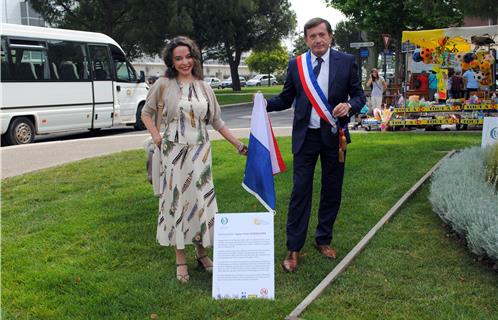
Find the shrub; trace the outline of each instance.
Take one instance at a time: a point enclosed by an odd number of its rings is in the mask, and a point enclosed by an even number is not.
[[[434,174],[431,183],[429,200],[431,201],[434,210],[444,222],[451,226],[455,231],[465,238],[471,251],[478,255],[486,255],[494,260],[498,260],[498,194],[494,186],[486,182],[489,165],[486,170],[485,160],[488,152],[478,147],[474,147],[465,150],[446,160]]]
[[[496,143],[489,147],[486,156],[486,181],[492,185],[498,190],[498,143]]]

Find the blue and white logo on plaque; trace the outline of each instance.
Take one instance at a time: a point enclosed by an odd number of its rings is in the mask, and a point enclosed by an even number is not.
[[[482,142],[481,146],[482,148],[498,143],[498,117],[485,117],[484,119],[482,135]]]

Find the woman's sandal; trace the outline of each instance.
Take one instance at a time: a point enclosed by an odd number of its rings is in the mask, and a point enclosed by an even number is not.
[[[213,268],[212,266],[205,266],[203,262],[202,264],[202,259],[206,258],[210,259],[209,258],[207,255],[203,255],[199,257],[196,256],[196,259],[198,263],[198,266],[208,272],[212,272]]]
[[[178,273],[178,267],[185,266],[188,264],[186,263],[178,263],[180,264],[176,264],[177,269],[176,274],[176,278],[182,283],[186,283],[188,282],[190,278],[188,272],[188,270],[186,274],[182,274]]]

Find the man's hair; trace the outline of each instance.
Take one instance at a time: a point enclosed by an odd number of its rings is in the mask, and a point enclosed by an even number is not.
[[[168,43],[163,51],[163,59],[167,68],[166,72],[166,76],[171,79],[176,78],[178,71],[174,68],[173,55],[173,51],[176,47],[181,46],[185,46],[189,48],[191,57],[193,58],[194,64],[192,70],[193,76],[197,79],[203,79],[203,72],[200,61],[201,57],[200,51],[197,46],[193,40],[187,37],[183,36],[179,36],[174,38]]]
[[[320,18],[316,17],[318,18],[313,18],[306,22],[306,23],[304,26],[304,37],[308,36],[307,35],[307,30],[308,30],[317,26],[322,23],[324,23],[326,27],[329,34],[330,35],[332,35],[332,29],[330,24],[327,20]]]

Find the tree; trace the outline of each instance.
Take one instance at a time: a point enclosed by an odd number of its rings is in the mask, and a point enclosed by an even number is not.
[[[304,40],[304,34],[305,33],[301,32],[297,34],[296,33],[296,38],[293,43],[293,46],[294,48],[292,52],[294,57],[295,57],[305,52],[309,49]]]
[[[359,41],[358,35],[361,31],[355,23],[351,21],[340,21],[336,26],[334,34],[335,43],[339,47],[341,51],[350,53],[351,54],[356,55],[358,50],[350,47],[350,43]]]
[[[423,0],[408,0],[400,1],[382,0],[374,1],[352,0],[327,0],[328,5],[333,7],[341,11],[352,21],[356,23],[358,27],[372,35],[372,39],[380,39],[383,33],[387,33],[391,35],[391,46],[395,51],[397,57],[401,57],[401,45],[402,31],[408,30],[429,29],[447,27],[461,25],[463,21],[463,14],[458,5],[460,0],[447,0],[443,1]],[[400,71],[400,59],[396,59],[396,70]],[[396,72],[396,79],[400,73]]]
[[[265,49],[257,50],[253,51],[249,57],[245,61],[248,66],[250,70],[256,71],[260,73],[266,73],[269,75],[273,72],[285,69],[289,60],[289,56],[287,50],[280,44],[274,48],[270,49]],[[268,85],[271,85],[269,77],[268,79]]]
[[[77,0],[31,0],[30,2],[33,8],[42,15],[47,22],[56,27],[104,33],[116,40],[122,47],[127,55],[132,58],[139,56],[144,53],[152,54],[160,52],[168,35],[168,31],[188,26],[188,21],[180,19],[170,19],[167,12],[176,12],[176,1],[151,0],[147,1],[133,0]],[[176,16],[181,17],[182,11]]]
[[[491,20],[491,24],[494,25],[498,24],[498,8],[496,0],[467,1],[461,0],[460,5],[461,9],[464,13],[466,15],[483,18],[487,18]]]
[[[234,91],[240,91],[240,83],[238,71],[242,53],[255,49],[267,48],[279,42],[281,38],[288,35],[295,27],[296,22],[295,13],[291,10],[288,0],[242,0],[220,1],[209,0],[201,1],[190,0],[179,3],[179,8],[184,7],[192,19],[193,23],[192,32],[192,37],[197,40],[202,48],[211,50],[210,56],[229,63],[232,81],[232,87]],[[202,6],[203,11],[197,10],[198,6]]]

